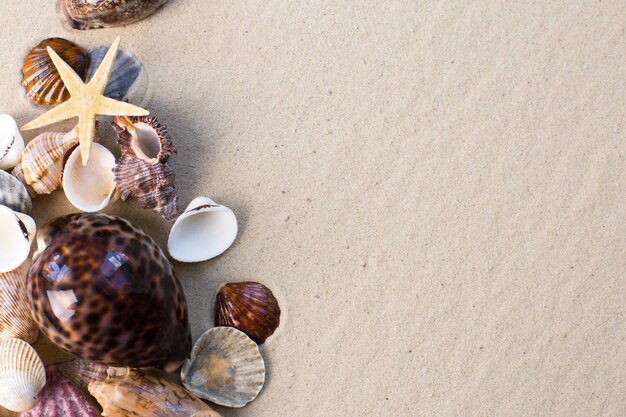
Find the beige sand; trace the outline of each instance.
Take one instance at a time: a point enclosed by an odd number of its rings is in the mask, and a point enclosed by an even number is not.
[[[68,31],[58,21],[51,1],[0,1],[0,112],[12,113],[21,125],[43,112],[23,100],[19,71],[24,53],[42,38],[61,35],[88,47],[109,43],[117,36],[143,59],[155,88],[148,108],[168,124],[181,153],[174,160],[182,203],[204,194],[235,209],[242,228],[235,246],[221,258],[198,265],[175,265],[187,293],[195,338],[212,325],[213,300],[219,286],[230,280],[261,279],[279,291],[286,312],[281,330],[262,350],[270,368],[267,386],[257,400],[241,411],[220,410],[230,416],[626,416],[625,299],[625,80],[624,1],[462,2],[409,1],[401,2],[221,2],[174,0],[149,20],[125,28],[84,32]],[[164,244],[170,226],[130,202],[116,205],[107,211],[127,217]],[[39,223],[72,210],[62,193],[37,200],[35,215]],[[58,359],[42,341],[37,345],[49,361]],[[109,145],[113,132],[103,129]]]

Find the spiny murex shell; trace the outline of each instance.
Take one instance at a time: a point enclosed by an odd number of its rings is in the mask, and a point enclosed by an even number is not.
[[[184,213],[179,216],[172,228],[168,240],[168,251],[173,258],[182,262],[196,262],[205,261],[218,256],[227,250],[235,241],[238,231],[236,216],[230,208],[216,203],[208,197],[197,197],[189,204]]]
[[[142,207],[153,209],[168,221],[175,221],[178,210],[177,197],[174,185],[175,175],[173,170],[167,163],[171,155],[177,152],[176,148],[173,144],[165,126],[159,123],[155,117],[122,117],[115,117],[112,125],[118,136],[117,141],[121,150],[121,157],[114,169],[115,179],[123,201],[133,197],[138,198]]]
[[[24,148],[24,142],[16,123],[12,116],[5,114],[0,114],[0,170],[7,170],[12,168],[20,162],[22,152]]]
[[[4,171],[0,170],[0,204],[8,207],[15,211],[29,215],[32,210],[32,202],[25,185],[12,175]]]
[[[31,309],[26,290],[26,278],[31,264],[31,260],[26,260],[20,267],[10,272],[0,273],[0,339],[11,338],[16,338],[21,339],[29,343],[33,343],[37,340],[39,333],[39,329],[32,316]]]
[[[22,213],[16,212],[5,206],[0,205],[0,272],[9,272],[19,267],[26,259],[30,253],[31,243],[36,232],[36,226],[34,220],[29,216]]]
[[[186,302],[181,286],[168,260],[154,241],[127,221],[118,217],[95,214],[74,214],[58,218],[42,228],[38,235],[38,251],[28,276],[28,288],[35,317],[42,331],[57,345],[80,358],[114,366],[161,367],[169,371],[177,369],[190,351],[191,339]]]
[[[95,397],[103,409],[103,415],[109,417],[142,417],[146,416],[159,417],[218,417],[220,416],[201,400],[181,387],[170,382],[159,376],[142,371],[125,368],[112,368],[84,361],[74,361],[60,365],[61,371],[79,386],[87,388],[90,394]]]
[[[20,413],[18,417],[100,417],[101,413],[97,409],[85,396],[81,391],[77,388],[60,372],[56,366],[49,366],[46,370],[46,384],[39,395],[39,400],[36,406],[31,410]]]
[[[277,301],[270,289],[260,283],[252,282],[242,282],[238,283],[229,283],[222,287],[218,293],[215,310],[215,326],[228,326],[237,328],[247,334],[251,339],[260,344],[273,334],[280,323],[280,317],[281,311]]]
[[[66,196],[72,205],[80,210],[87,212],[96,212],[103,209],[118,199],[119,195],[116,191],[116,186],[112,169],[115,167],[115,157],[107,148],[97,143],[93,143],[90,157],[86,165],[82,164],[80,148],[76,148],[70,153],[64,168],[62,182],[63,188]]]
[[[59,0],[59,7],[70,25],[73,28],[82,30],[121,26],[137,22],[149,16],[164,4],[168,0]]]
[[[184,385],[187,389],[200,397],[220,405],[239,408],[256,398],[264,385],[265,377],[265,365],[257,344],[244,333],[232,327],[215,327],[204,333],[196,343],[191,354],[191,358],[186,361],[181,371],[181,377]]]
[[[136,103],[141,106],[148,100],[149,92],[149,85],[147,75],[140,60],[131,52],[127,49],[120,47],[117,52],[110,77],[104,92],[104,95],[119,101],[127,100],[132,103]],[[94,75],[109,48],[108,46],[99,46],[92,49],[88,52],[90,62],[85,79],[88,83]]]
[[[44,365],[35,350],[26,342],[16,338],[0,339],[0,405],[12,411],[20,412],[28,410],[36,406],[38,395],[46,382]]]
[[[29,188],[33,195],[42,194],[50,194],[61,185],[64,162],[65,156],[69,150],[78,145],[78,126],[68,133],[54,132],[42,133],[29,142],[24,149],[21,163],[13,169],[13,175],[25,184]]]
[[[88,56],[79,46],[63,38],[50,38],[42,41],[32,49],[26,57],[22,71],[23,77],[22,84],[26,90],[27,97],[36,104],[55,105],[66,101],[70,98],[70,94],[60,76],[47,51],[47,47],[51,47],[80,77],[84,77],[88,62]]]

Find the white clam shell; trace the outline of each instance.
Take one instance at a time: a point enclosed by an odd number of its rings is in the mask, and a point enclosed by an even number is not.
[[[22,152],[24,148],[24,142],[14,118],[7,114],[0,114],[0,169],[7,170],[13,168],[20,162]]]
[[[45,384],[46,379],[44,366],[36,351],[27,343],[17,338],[9,338],[0,341],[0,405],[12,411],[20,412],[28,410],[36,406],[38,394]]]
[[[183,214],[179,216],[172,228],[168,241],[168,249],[171,256],[175,259],[182,262],[198,262],[211,259],[225,252],[232,244],[237,236],[238,228],[236,217],[232,210],[227,207],[217,204],[211,199],[207,197],[197,197],[189,205]]]
[[[115,157],[107,148],[97,143],[93,143],[90,158],[87,165],[83,165],[80,155],[80,148],[76,148],[70,155],[65,166],[62,183],[64,191],[70,203],[80,210],[87,212],[95,212],[100,211],[119,198],[116,188],[113,171],[115,164]]]
[[[34,220],[30,217],[24,214],[16,212],[5,206],[0,205],[0,273],[12,271],[17,268],[25,261],[29,254],[32,241],[36,232],[36,226]]]
[[[185,388],[202,398],[217,404],[237,408],[242,407],[257,397],[265,382],[265,365],[257,344],[244,333],[232,327],[215,327],[204,333],[196,343],[192,351],[191,356],[184,364],[181,371],[181,377]]]
[[[20,267],[10,272],[0,273],[0,339],[13,338],[17,338],[25,341],[29,343],[34,343],[37,339],[39,335],[39,329],[33,318],[31,306],[28,297],[26,286],[27,273],[32,263],[28,258]]]

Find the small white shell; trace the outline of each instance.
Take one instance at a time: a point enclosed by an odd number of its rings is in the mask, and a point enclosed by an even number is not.
[[[0,340],[0,405],[12,411],[21,412],[32,408],[36,405],[38,395],[45,384],[45,368],[38,354],[28,343],[16,338]]]
[[[32,241],[36,231],[36,226],[34,220],[30,217],[24,214],[15,212],[8,207],[0,205],[0,273],[12,271],[17,268],[25,261],[29,254]]]
[[[29,343],[34,343],[37,339],[39,335],[39,329],[33,318],[31,307],[28,298],[26,286],[26,281],[31,262],[28,258],[20,267],[12,271],[4,273],[0,273],[0,339],[11,338],[17,338],[25,341]]]
[[[227,207],[217,204],[208,197],[197,197],[189,205],[183,214],[179,216],[171,230],[168,242],[168,250],[173,258],[182,262],[198,262],[211,259],[225,252],[235,240],[238,230],[237,220],[232,210]]]
[[[80,210],[88,212],[96,212],[103,209],[118,199],[119,195],[116,191],[113,170],[116,164],[114,155],[105,147],[97,143],[93,143],[90,158],[87,165],[83,166],[80,154],[80,148],[76,148],[70,155],[65,166],[62,184],[67,198],[74,206]]]
[[[5,170],[11,169],[19,163],[21,159],[21,154],[24,148],[24,142],[14,118],[7,114],[0,114],[0,169]]]
[[[181,376],[184,387],[200,397],[220,405],[237,408],[242,407],[257,397],[265,382],[265,365],[257,344],[244,333],[232,327],[215,327],[204,333],[196,343],[192,351],[191,356],[184,364],[181,371]]]

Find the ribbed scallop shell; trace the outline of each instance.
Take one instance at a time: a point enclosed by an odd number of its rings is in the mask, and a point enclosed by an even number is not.
[[[149,16],[164,4],[168,0],[59,0],[59,8],[72,28],[83,30],[127,25],[141,20]]]
[[[200,397],[220,405],[239,408],[256,398],[264,385],[265,377],[265,365],[257,344],[244,333],[232,327],[215,327],[204,333],[196,343],[192,351],[191,356],[184,364],[181,373],[183,384],[187,389]]]
[[[65,377],[61,373],[55,366],[50,366],[46,371],[46,384],[39,395],[39,400],[35,408],[25,412],[20,413],[18,417],[99,417],[102,415],[91,402]]]
[[[4,171],[0,170],[0,204],[8,207],[15,211],[26,214],[30,214],[32,210],[32,202],[25,185],[12,175]]]
[[[280,317],[281,311],[277,301],[270,289],[260,283],[252,282],[243,282],[239,283],[229,283],[222,287],[218,293],[215,312],[215,325],[235,327],[245,333],[256,342],[260,344],[273,334],[280,323]]]
[[[22,84],[25,88],[27,97],[35,104],[55,105],[68,100],[70,95],[46,49],[49,46],[67,63],[73,68],[80,77],[84,77],[88,62],[88,56],[79,46],[63,38],[50,38],[42,41],[30,51],[26,57],[22,70],[23,77]]]
[[[143,101],[147,88],[147,78],[141,62],[136,58],[134,54],[127,49],[120,47],[117,52],[109,80],[105,89],[104,95],[119,101],[122,101],[127,98],[132,102],[139,103]],[[99,46],[92,49],[88,52],[89,58],[89,66],[87,70],[85,79],[88,83],[92,78],[102,61],[109,48],[108,46]]]
[[[152,209],[168,221],[174,221],[178,212],[178,200],[174,185],[175,173],[167,163],[170,156],[176,153],[176,149],[172,142],[165,126],[158,123],[157,118],[137,117],[116,117],[112,125],[118,136],[117,141],[121,149],[121,157],[114,168],[115,180],[123,201],[133,197],[138,198],[142,208]]]
[[[26,282],[28,271],[32,262],[27,259],[20,267],[13,271],[4,273],[0,273],[0,339],[13,338],[17,338],[25,341],[29,343],[34,343],[37,339],[39,335],[39,329],[33,318],[26,288]]]
[[[190,417],[195,416],[217,417],[221,416],[201,400],[181,387],[155,375],[149,374],[139,370],[128,369],[125,373],[121,373],[119,369],[114,369],[111,376],[103,380],[95,380],[89,383],[88,387],[90,394],[94,396],[103,409],[103,415],[109,417],[142,417],[146,416],[163,417]]]
[[[35,350],[26,342],[16,338],[0,339],[0,405],[12,411],[20,412],[28,410],[36,406],[38,395],[46,382],[45,369],[43,363]]]
[[[27,144],[23,152],[21,163],[13,170],[13,175],[20,180],[31,189],[34,194],[50,194],[61,185],[65,154],[74,147],[78,145],[78,128],[76,128],[67,133],[55,132],[43,133],[36,137]]]

